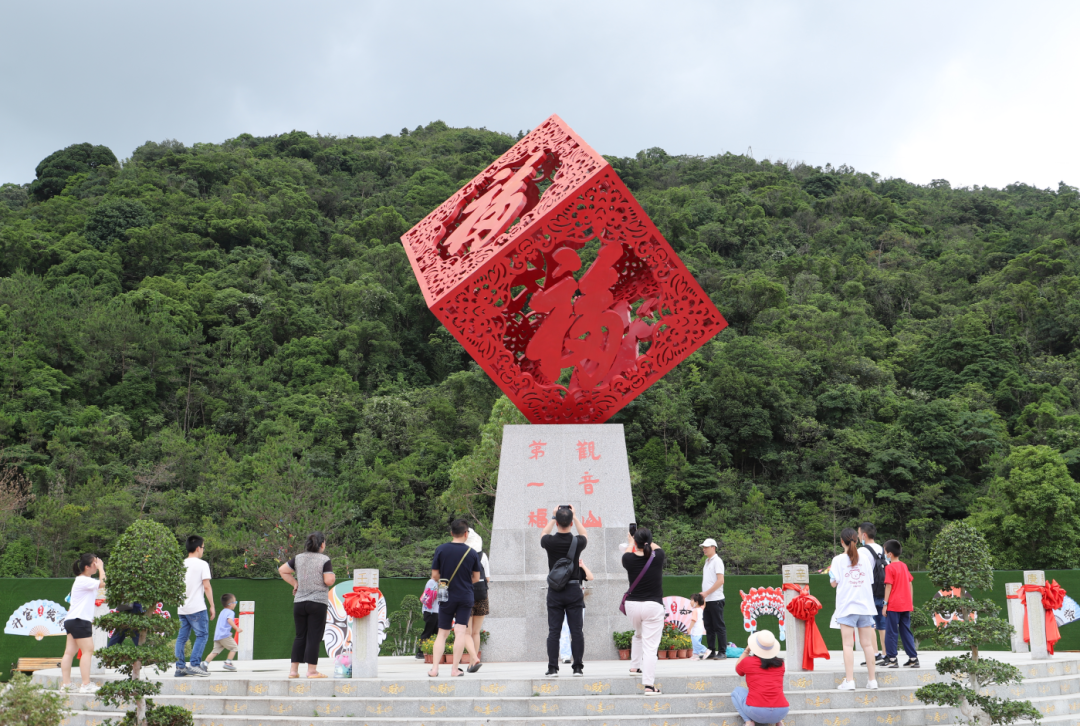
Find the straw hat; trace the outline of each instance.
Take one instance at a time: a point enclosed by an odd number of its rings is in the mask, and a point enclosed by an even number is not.
[[[764,659],[771,659],[779,656],[780,652],[780,645],[771,632],[767,630],[761,630],[750,635],[748,639],[748,648],[752,654]]]

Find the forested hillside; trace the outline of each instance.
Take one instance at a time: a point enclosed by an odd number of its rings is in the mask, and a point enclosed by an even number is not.
[[[387,574],[423,575],[449,514],[470,512],[485,535],[502,423],[524,421],[427,310],[397,237],[514,143],[512,136],[436,123],[382,138],[314,137],[300,131],[261,139],[246,134],[220,144],[146,143],[121,164],[109,149],[82,144],[44,159],[32,183],[0,189],[0,576],[70,576],[70,563],[82,550],[106,554],[119,532],[141,515],[152,517],[181,534],[202,533],[215,575],[269,575],[310,529],[326,529],[337,569],[377,565]],[[925,563],[927,543],[946,521],[970,517],[995,546],[997,566],[1072,567],[1078,558],[1080,486],[1080,194],[1071,186],[953,189],[943,179],[924,187],[841,168],[759,162],[745,156],[677,157],[654,148],[612,163],[731,324],[729,328],[612,419],[626,425],[638,520],[651,526],[683,572],[697,565],[701,538],[716,536],[731,573],[773,572],[784,562],[823,564],[835,551],[838,529],[859,520],[874,520],[882,536],[903,540],[912,570]]]

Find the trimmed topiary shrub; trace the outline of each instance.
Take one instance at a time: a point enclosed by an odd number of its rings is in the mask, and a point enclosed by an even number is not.
[[[179,627],[179,618],[166,618],[155,613],[158,604],[175,613],[184,596],[184,554],[174,535],[162,524],[147,520],[136,521],[118,540],[109,558],[109,576],[107,582],[107,602],[112,609],[127,603],[139,602],[143,607],[143,613],[123,612],[110,613],[96,618],[95,625],[106,630],[124,628],[139,633],[139,646],[132,645],[129,641],[96,652],[104,666],[118,670],[128,679],[106,682],[98,692],[98,698],[108,705],[136,704],[136,709],[128,713],[123,723],[132,726],[190,726],[194,723],[190,712],[174,707],[147,708],[146,697],[160,693],[160,683],[138,679],[142,668],[173,663],[173,646]]]
[[[939,590],[960,589],[960,598],[936,598],[924,607],[924,622],[935,614],[947,617],[953,612],[962,616],[942,627],[931,626],[918,629],[919,638],[929,638],[939,650],[968,649],[969,653],[961,656],[942,658],[936,665],[937,673],[950,676],[951,682],[923,686],[916,691],[916,697],[925,703],[959,708],[967,724],[1010,724],[1022,719],[1038,721],[1041,715],[1029,701],[1016,701],[992,695],[989,688],[1022,682],[1022,672],[1016,667],[994,660],[980,657],[979,646],[986,644],[1008,644],[1013,631],[1010,623],[998,617],[999,608],[990,600],[974,600],[970,594],[971,590],[990,590],[993,586],[992,560],[987,542],[978,531],[963,521],[947,524],[935,539],[930,551],[929,576]]]

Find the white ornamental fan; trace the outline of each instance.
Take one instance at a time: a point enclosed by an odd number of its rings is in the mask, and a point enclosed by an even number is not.
[[[8,619],[4,630],[4,634],[31,636],[39,640],[47,636],[63,636],[67,634],[62,624],[67,616],[67,609],[63,606],[50,600],[35,600],[26,603],[16,609]]]

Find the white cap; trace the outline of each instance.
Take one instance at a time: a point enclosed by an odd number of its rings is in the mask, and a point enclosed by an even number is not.
[[[712,538],[708,538],[698,547],[718,547],[717,542]]]
[[[466,544],[479,553],[482,549],[482,537],[471,528],[469,528],[465,543]]]

